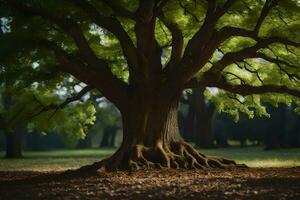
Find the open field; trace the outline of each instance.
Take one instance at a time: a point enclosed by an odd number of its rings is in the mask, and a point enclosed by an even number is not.
[[[57,171],[77,168],[83,165],[89,164],[109,156],[116,150],[114,149],[91,149],[87,150],[61,150],[38,152],[24,152],[24,159],[10,159],[12,160],[3,159],[4,153],[0,151],[0,171],[22,170],[47,171]],[[240,163],[244,163],[251,167],[291,167],[300,166],[300,149],[284,149],[265,151],[262,148],[258,147],[238,148],[232,147],[233,148],[201,150],[205,154],[213,156],[220,156],[233,159]]]

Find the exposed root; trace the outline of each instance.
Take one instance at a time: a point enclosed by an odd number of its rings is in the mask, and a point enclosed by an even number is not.
[[[107,159],[89,166],[85,166],[76,171],[77,173],[81,174],[89,175],[93,175],[97,172],[103,171],[124,170],[154,169],[170,168],[177,169],[201,169],[218,168],[222,169],[235,168],[247,168],[247,166],[243,164],[237,164],[235,161],[222,158],[212,157],[208,157],[200,153],[196,150],[190,145],[186,143],[182,142],[173,142],[168,148],[164,148],[160,143],[153,148],[149,148],[142,145],[137,145],[129,149],[121,149],[110,158]],[[71,175],[75,171],[70,171],[66,174]]]

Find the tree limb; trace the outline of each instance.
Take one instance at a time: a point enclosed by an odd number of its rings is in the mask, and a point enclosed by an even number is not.
[[[30,121],[31,120],[41,114],[45,112],[47,112],[51,110],[54,110],[54,115],[59,109],[63,109],[64,108],[71,103],[79,100],[86,94],[92,90],[93,89],[89,86],[85,86],[80,92],[75,95],[71,97],[68,97],[65,101],[58,105],[53,104],[47,105],[43,105],[43,103],[35,96],[34,95],[34,100],[38,102],[38,103],[42,108],[37,113],[30,117]],[[50,117],[51,118],[53,115]]]
[[[260,86],[242,85],[237,85],[223,84],[215,85],[215,87],[222,89],[223,89],[230,92],[235,93],[246,96],[249,95],[258,94],[271,93],[275,93],[288,94],[296,97],[300,97],[300,91],[295,89],[288,88],[287,86],[281,85],[264,85]]]
[[[227,0],[222,7],[218,7],[216,11],[215,17],[217,20],[225,14],[229,9],[237,0]]]
[[[228,10],[237,0],[228,0],[224,3],[222,7],[217,7],[217,0],[207,0],[207,7],[206,16],[202,26],[194,35],[189,41],[185,49],[180,65],[172,71],[174,78],[173,82],[178,82],[178,84],[189,80],[199,69],[205,65],[212,55],[217,47],[212,44],[216,44],[213,40],[217,32],[215,27],[218,21]]]
[[[262,56],[266,58],[267,57],[262,54],[257,53],[257,51],[263,48],[267,48],[270,45],[274,43],[278,43],[292,46],[296,47],[300,47],[300,43],[289,40],[285,38],[275,37],[270,37],[268,38],[256,38],[257,42],[254,46],[249,47],[245,48],[244,49],[237,52],[230,52],[224,55],[223,58],[216,63],[214,65],[209,71],[210,71],[216,74],[220,74],[224,68],[225,68],[229,65],[242,60],[249,58],[254,58]],[[272,58],[268,58],[269,60]],[[283,62],[285,61],[281,61],[279,62]]]
[[[263,23],[265,19],[268,15],[271,9],[277,5],[277,0],[266,0],[266,1],[262,9],[259,19],[258,19],[254,29],[255,34],[258,35],[260,28]]]
[[[258,94],[273,93],[288,94],[296,97],[300,97],[300,90],[295,89],[282,85],[269,85],[255,86],[244,84],[246,85],[233,85],[225,82],[224,78],[220,81],[212,81],[207,79],[205,80],[199,81],[196,79],[191,79],[191,80],[186,86],[186,88],[208,87],[216,87],[220,89],[223,89],[227,91],[245,96],[249,95]]]
[[[110,69],[107,62],[104,60],[98,59],[89,45],[78,24],[69,18],[61,18],[57,16],[44,12],[41,10],[35,9],[31,6],[25,5],[14,0],[8,1],[13,7],[18,9],[26,13],[40,16],[48,21],[61,27],[74,41],[78,48],[80,53],[84,59],[87,64],[81,62],[77,62],[78,60],[74,59],[55,44],[55,43],[44,40],[41,44],[49,49],[53,50],[58,60],[64,67],[68,68],[68,73],[70,73],[80,80],[100,90],[104,94],[108,97],[108,99],[114,103],[121,108],[124,103],[123,101],[127,98],[127,85],[113,74]]]
[[[232,63],[237,61],[245,55],[256,48],[258,49],[274,42],[279,38],[267,38],[270,40],[259,39],[257,35],[260,27],[263,22],[271,9],[275,6],[276,0],[268,0],[264,5],[260,16],[253,31],[239,28],[229,27],[225,27],[218,31],[215,30],[215,25],[218,21],[230,8],[236,1],[234,0],[227,0],[222,7],[218,7],[216,1],[207,1],[208,7],[205,20],[201,28],[188,43],[188,44],[183,57],[182,64],[186,68],[177,71],[176,73],[178,77],[183,77],[182,80],[187,80],[191,77],[200,69],[205,65],[219,45],[227,39],[232,36],[244,36],[253,38],[259,40],[257,45],[252,49],[248,48],[238,54],[239,53],[234,54],[232,53],[224,56],[224,60],[220,61],[226,63],[232,58]],[[217,63],[218,67],[223,68],[219,65],[223,63]],[[234,60],[234,57],[239,58]],[[202,52],[201,56],[199,52]],[[222,69],[218,70],[222,72]]]
[[[172,48],[171,57],[169,62],[165,68],[164,67],[164,72],[167,73],[179,63],[181,59],[181,56],[183,48],[183,44],[184,40],[182,32],[177,23],[166,18],[162,10],[159,13],[159,19],[161,20],[171,33],[172,37]]]
[[[92,4],[85,0],[73,0],[79,7],[85,11],[88,15],[98,26],[103,28],[109,31],[115,35],[119,41],[121,45],[124,55],[127,60],[127,61],[130,71],[135,74],[138,67],[137,51],[131,39],[122,26],[119,21],[111,17],[107,17],[100,14],[100,13]],[[114,9],[117,9],[117,6],[120,10],[119,6],[109,1],[104,1],[107,3]]]

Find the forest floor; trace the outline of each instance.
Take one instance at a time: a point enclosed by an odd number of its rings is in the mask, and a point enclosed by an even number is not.
[[[33,176],[55,174],[59,172],[10,171],[0,171],[0,199],[6,200],[21,199],[65,199],[63,200],[74,199],[117,200],[128,199],[136,200],[145,199],[170,199],[174,200],[213,199],[300,199],[300,167],[293,167],[291,168],[258,168],[227,170],[170,170],[148,171],[124,172],[104,173],[91,177],[71,179],[55,179],[57,180],[46,179],[38,182],[29,179]],[[15,181],[19,179],[26,179],[26,181]]]

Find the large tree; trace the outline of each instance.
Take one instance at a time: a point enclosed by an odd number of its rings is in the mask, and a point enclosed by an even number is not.
[[[253,104],[262,112],[263,108],[260,103],[260,98],[276,102],[283,98],[298,103],[298,99],[290,96],[300,97],[299,82],[300,34],[300,9],[299,2],[294,0],[151,0],[18,0],[0,0],[3,18],[9,30],[2,31],[1,40],[2,49],[1,56],[1,64],[7,67],[13,64],[12,60],[18,60],[18,68],[22,66],[22,61],[27,64],[26,70],[40,74],[45,68],[49,74],[63,72],[64,76],[71,75],[91,88],[97,90],[117,107],[122,114],[123,130],[123,142],[118,151],[111,157],[85,169],[113,169],[146,167],[199,168],[235,166],[235,162],[221,158],[211,158],[200,153],[182,140],[179,134],[177,122],[177,105],[183,90],[196,87],[214,87],[220,89],[207,95],[212,98],[226,94],[236,101],[244,111],[250,112]],[[233,105],[220,102],[219,109]],[[285,95],[272,95],[268,93],[276,93]],[[28,67],[28,63],[36,64]]]

